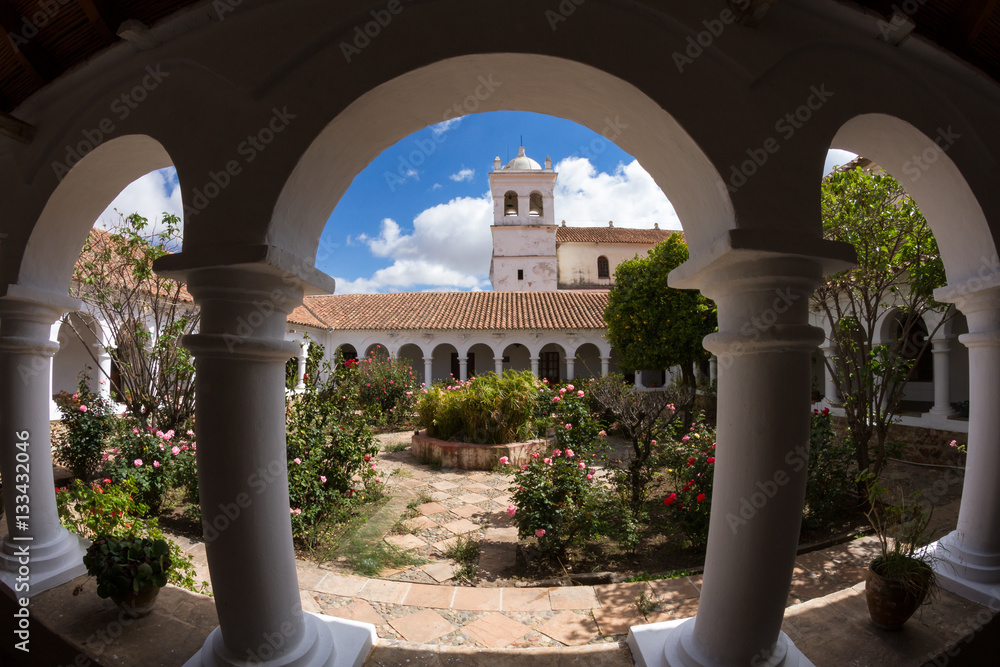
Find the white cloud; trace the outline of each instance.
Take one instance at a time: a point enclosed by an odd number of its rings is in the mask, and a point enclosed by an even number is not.
[[[160,230],[160,221],[164,212],[171,213],[183,219],[181,195],[177,182],[175,168],[166,168],[146,174],[130,184],[120,193],[95,222],[95,226],[103,228],[118,223],[120,213],[126,217],[134,213],[138,213],[149,221],[146,231],[154,234]]]
[[[442,184],[438,183],[434,183],[430,189],[433,191],[433,190],[437,190],[442,188],[443,187]]]
[[[490,289],[488,276],[492,252],[491,228],[493,211],[492,197],[487,193],[478,198],[461,197],[425,210],[414,218],[412,231],[406,231],[396,220],[383,218],[377,236],[356,235],[353,240],[357,245],[366,245],[374,257],[392,259],[391,265],[377,270],[371,276],[351,280],[337,278],[337,293],[402,291],[429,288],[437,291]],[[570,225],[583,226],[607,225],[609,220],[622,227],[650,227],[657,221],[663,229],[679,229],[680,225],[672,206],[649,175],[634,161],[628,165],[622,164],[611,174],[597,172],[587,159],[567,158],[555,166],[559,174],[555,203],[556,222],[566,219]]]
[[[463,168],[458,172],[449,176],[450,179],[456,182],[460,182],[467,181],[471,182],[475,175],[475,169]]]
[[[680,229],[681,225],[676,213],[669,201],[647,172],[635,160],[627,165],[620,163],[613,173],[598,172],[586,158],[572,157],[561,160],[554,168],[559,175],[555,193],[555,214],[557,223],[565,219],[570,226],[606,226],[610,220],[620,227],[650,227],[657,222],[662,229]]]
[[[462,121],[462,117],[457,117],[446,120],[431,126],[432,131],[438,136],[458,127]]]
[[[391,258],[394,264],[378,270],[370,277],[355,280],[337,279],[337,293],[393,291],[429,286],[438,289],[481,289],[489,287],[488,274],[492,248],[490,227],[492,220],[492,200],[488,195],[478,198],[462,197],[424,210],[414,219],[412,232],[404,233],[398,223],[390,218],[383,219],[377,237],[357,236],[355,241],[365,243],[375,257]]]

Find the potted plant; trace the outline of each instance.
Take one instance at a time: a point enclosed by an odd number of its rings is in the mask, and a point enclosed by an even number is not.
[[[869,507],[867,515],[880,544],[880,554],[871,562],[866,578],[866,594],[869,611],[873,624],[882,630],[899,630],[922,604],[929,601],[936,585],[936,577],[933,568],[933,558],[921,549],[928,541],[927,529],[932,513],[915,503],[906,504],[901,495],[899,505],[888,502],[889,491],[870,472],[858,478],[867,481]]]
[[[159,589],[166,585],[172,563],[169,554],[169,548],[165,540],[131,536],[120,538],[104,535],[97,538],[88,549],[83,560],[89,575],[97,577],[97,592],[100,598],[110,598],[135,619],[152,611]]]

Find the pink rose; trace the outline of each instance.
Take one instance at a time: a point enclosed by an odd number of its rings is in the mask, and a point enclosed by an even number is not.
[[[572,449],[568,449],[564,452],[567,458],[571,458],[575,455]]]
[[[82,412],[87,412],[88,409],[86,405],[81,405],[79,409]]]
[[[144,464],[141,458],[136,458],[133,463],[136,467],[140,467]]]
[[[593,475],[592,474],[588,474],[586,478],[589,480],[591,480],[593,479]]]
[[[571,430],[573,427],[571,423],[567,423],[565,426],[566,430]]]
[[[568,386],[567,384],[566,390],[571,391],[572,391],[575,389],[574,385],[570,384]]]
[[[322,483],[325,483],[327,480],[326,476],[320,475],[320,479]]]
[[[587,468],[585,463],[581,461],[581,462],[578,463],[578,468],[583,469]]]
[[[547,532],[543,529],[536,529],[535,532],[536,537],[539,538],[543,537],[546,533]]]
[[[506,511],[507,513],[510,517],[514,517],[516,512],[516,509],[514,505],[509,505]]]
[[[171,451],[173,455],[176,455],[180,453],[181,449],[176,445],[172,447]]]
[[[301,462],[300,458],[296,458],[292,460],[295,462],[293,463],[300,464],[301,464]]]
[[[506,456],[502,456],[504,457],[500,457],[499,461],[501,465],[508,465],[509,463],[509,458]]]
[[[153,465],[154,468],[158,468],[160,467],[160,463],[159,462],[154,460]]]
[[[582,397],[585,395],[584,391],[580,390],[576,392],[578,397]]]

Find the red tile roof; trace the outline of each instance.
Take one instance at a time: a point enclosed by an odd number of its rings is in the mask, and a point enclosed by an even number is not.
[[[517,330],[540,329],[602,329],[606,327],[603,317],[608,297],[607,291],[548,291],[544,292],[439,292],[337,295],[306,297],[304,304],[289,315],[289,322],[340,330]]]
[[[661,242],[674,234],[682,233],[676,230],[644,229],[606,227],[565,227],[559,226],[556,232],[556,240],[557,244],[573,242],[584,243],[654,244]]]

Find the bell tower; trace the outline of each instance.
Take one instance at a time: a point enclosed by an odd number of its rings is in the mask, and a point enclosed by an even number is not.
[[[526,155],[523,145],[514,159],[502,166],[498,155],[494,161],[494,168],[489,177],[494,206],[494,217],[492,226],[493,250],[490,277],[494,291],[544,291],[557,289],[556,230],[553,201],[557,174],[553,171],[551,159],[546,157],[544,168]]]

